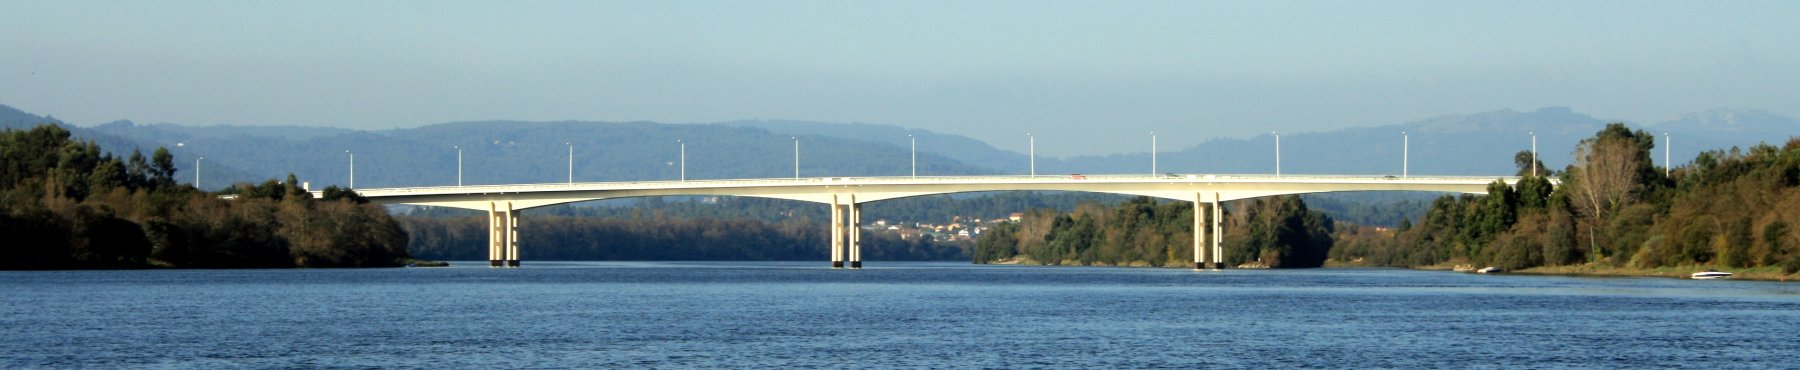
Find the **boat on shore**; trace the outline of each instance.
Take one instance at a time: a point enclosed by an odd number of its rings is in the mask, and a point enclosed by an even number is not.
[[[1696,272],[1690,275],[1690,279],[1725,279],[1729,278],[1734,274],[1727,272],[1723,272],[1712,270],[1708,270],[1704,271]]]

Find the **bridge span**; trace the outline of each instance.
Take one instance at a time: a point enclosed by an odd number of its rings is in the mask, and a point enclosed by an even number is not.
[[[1498,180],[1515,187],[1520,178],[1507,176],[1417,176],[1168,174],[1160,175],[955,176],[905,177],[842,177],[523,184],[356,189],[357,193],[377,204],[408,204],[488,211],[490,266],[519,266],[519,210],[575,202],[649,196],[736,196],[784,199],[819,203],[831,206],[831,255],[833,268],[861,268],[861,204],[890,199],[941,194],[996,191],[1074,191],[1144,196],[1194,203],[1194,268],[1222,268],[1222,202],[1269,196],[1329,192],[1362,191],[1415,191],[1486,194],[1488,185]]]

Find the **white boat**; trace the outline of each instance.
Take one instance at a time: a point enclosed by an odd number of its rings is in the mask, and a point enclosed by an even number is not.
[[[1490,266],[1491,267],[1487,267],[1474,271],[1477,273],[1482,274],[1499,273],[1504,271],[1499,268]]]
[[[1692,279],[1723,279],[1730,278],[1733,273],[1726,272],[1722,272],[1711,270],[1696,272],[1689,277]]]

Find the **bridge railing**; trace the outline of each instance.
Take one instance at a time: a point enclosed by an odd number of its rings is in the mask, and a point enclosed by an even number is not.
[[[1249,181],[1272,182],[1356,182],[1371,181],[1490,182],[1496,180],[1516,181],[1519,177],[1503,176],[1417,176],[1365,175],[1286,175],[1258,174],[1094,174],[1059,174],[1053,175],[901,176],[863,176],[786,178],[684,180],[559,183],[504,184],[356,189],[360,193],[368,195],[516,193],[523,191],[573,191],[619,189],[739,187],[754,186],[801,186],[875,184],[948,184],[971,183],[1046,182],[1238,182]]]

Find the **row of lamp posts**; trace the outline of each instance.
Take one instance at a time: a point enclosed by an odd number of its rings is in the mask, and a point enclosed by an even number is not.
[[[1402,177],[1409,177],[1410,155],[1410,135],[1406,132],[1402,132],[1403,146]],[[1277,132],[1270,132],[1274,139],[1275,176],[1281,176],[1281,135]],[[1158,174],[1158,146],[1156,133],[1151,130],[1151,175]],[[1531,172],[1534,177],[1539,175],[1537,156],[1538,152],[1535,132],[1529,132],[1531,139]],[[917,177],[917,144],[915,135],[908,134],[911,156],[911,167],[910,176]],[[1035,136],[1028,132],[1029,175],[1035,176]],[[686,165],[685,142],[678,139],[680,163],[679,176],[680,181],[686,182]],[[794,178],[800,178],[800,149],[798,136],[790,137],[793,143],[794,153]],[[345,150],[348,156],[349,188],[355,188],[355,155],[351,150]],[[457,186],[463,186],[463,154],[460,146],[453,146],[457,153]],[[565,142],[568,155],[567,182],[573,184],[573,143]],[[1670,134],[1665,132],[1664,137],[1665,159],[1665,176],[1670,175]],[[201,179],[201,162],[205,157],[196,157],[195,162],[195,187],[200,189]]]

